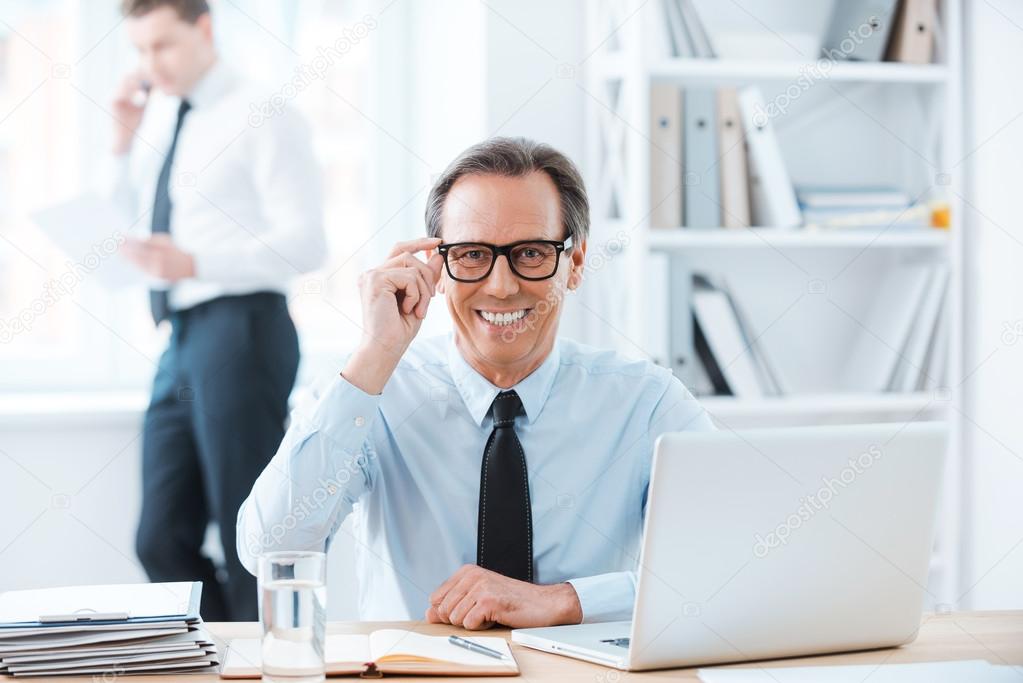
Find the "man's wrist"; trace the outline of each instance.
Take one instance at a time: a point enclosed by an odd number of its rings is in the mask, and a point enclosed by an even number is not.
[[[119,137],[115,140],[111,151],[114,156],[124,156],[130,153],[132,147],[134,135],[123,137]]]
[[[554,604],[557,605],[555,625],[561,625],[578,624],[582,622],[583,617],[581,603],[575,590],[571,583],[565,582],[551,586],[554,590],[555,598]]]
[[[397,366],[402,354],[392,352],[382,348],[375,348],[359,347],[349,358],[341,372],[342,377],[352,385],[371,395],[379,395]]]

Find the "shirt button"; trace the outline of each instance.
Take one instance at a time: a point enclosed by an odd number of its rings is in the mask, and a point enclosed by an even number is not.
[[[365,422],[365,419],[361,416],[359,416],[354,419],[354,423],[356,427],[360,427],[364,426]]]
[[[329,493],[332,495],[336,492],[337,488],[337,487],[333,485],[329,485],[328,488]]]

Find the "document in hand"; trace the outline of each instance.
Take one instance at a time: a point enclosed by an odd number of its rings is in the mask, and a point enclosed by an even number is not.
[[[325,641],[326,672],[328,676],[353,675],[397,674],[499,676],[515,676],[520,672],[506,640],[499,637],[473,637],[474,642],[502,653],[505,659],[497,659],[452,645],[443,636],[428,636],[410,631],[397,629],[381,629],[368,634],[327,634]],[[229,644],[225,663],[220,676],[226,679],[259,678],[261,674],[260,639],[234,639]]]
[[[139,238],[141,218],[134,221],[112,202],[94,195],[87,195],[82,197],[54,205],[33,213],[32,219],[43,232],[68,257],[76,272],[83,271],[108,288],[146,284],[151,279],[117,252],[126,240]]]

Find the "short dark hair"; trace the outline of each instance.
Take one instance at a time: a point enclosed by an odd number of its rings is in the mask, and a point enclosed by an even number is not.
[[[167,6],[173,8],[181,19],[189,23],[195,23],[200,16],[210,11],[207,0],[121,0],[121,14],[126,17],[140,17],[160,7]]]
[[[510,177],[521,177],[533,172],[543,172],[552,180],[559,193],[562,223],[565,230],[565,238],[571,236],[575,245],[579,245],[587,236],[590,222],[588,200],[582,176],[573,162],[551,146],[520,137],[493,137],[468,148],[447,167],[432,187],[427,203],[425,215],[427,232],[430,237],[440,237],[444,204],[450,190],[457,180],[467,175],[496,175]]]

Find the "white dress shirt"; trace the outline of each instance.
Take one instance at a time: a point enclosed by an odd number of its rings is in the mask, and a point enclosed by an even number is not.
[[[184,120],[171,169],[169,195],[172,203],[170,234],[177,247],[194,256],[196,276],[172,285],[168,300],[172,309],[181,310],[222,295],[269,291],[285,292],[290,278],[321,266],[326,252],[323,224],[323,178],[313,150],[309,125],[290,105],[274,116],[249,117],[266,96],[254,85],[246,82],[219,59],[186,97],[192,107]],[[134,237],[149,235],[157,180],[174,131],[180,99],[152,91],[130,153],[116,158],[116,182],[113,199],[138,222],[131,232]]]
[[[491,404],[500,390],[471,368],[448,335],[414,341],[380,395],[369,395],[338,376],[308,409],[297,408],[280,449],[258,479],[238,515],[237,551],[243,564],[254,574],[258,553],[276,550],[325,550],[347,516],[355,514],[355,561],[360,590],[360,618],[370,620],[423,619],[430,593],[462,565],[475,563],[480,470],[484,448],[492,429]],[[585,622],[630,618],[634,600],[635,576],[654,442],[661,432],[714,429],[705,410],[667,369],[561,339],[539,368],[515,386],[526,413],[514,425],[526,457],[532,517],[535,582],[546,584],[570,581],[578,593]]]

